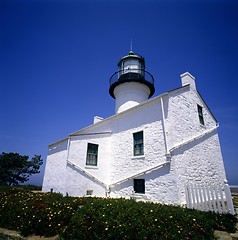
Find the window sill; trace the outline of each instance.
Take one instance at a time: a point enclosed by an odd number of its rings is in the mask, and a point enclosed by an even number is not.
[[[85,169],[99,169],[98,166],[95,166],[85,165]]]
[[[148,196],[144,193],[134,193],[130,195],[130,198],[136,200],[148,200]]]
[[[133,193],[132,195],[140,197],[138,196],[145,196],[145,193]]]
[[[205,129],[206,129],[206,126],[200,123],[200,126]]]
[[[132,156],[131,159],[145,159],[145,155],[138,155],[136,156]]]

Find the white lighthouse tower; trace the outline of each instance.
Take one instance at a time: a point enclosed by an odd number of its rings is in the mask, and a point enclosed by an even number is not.
[[[110,85],[109,92],[112,97],[116,99],[115,112],[116,114],[128,109],[145,101],[153,95],[155,91],[154,84],[154,78],[149,72],[145,71],[145,61],[143,57],[139,55],[133,53],[132,49],[129,54],[120,59],[118,63],[118,71],[113,74],[110,79]]]

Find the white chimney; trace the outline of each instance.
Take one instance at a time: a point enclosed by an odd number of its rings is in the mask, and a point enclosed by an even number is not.
[[[95,116],[94,119],[94,124],[99,122],[103,120],[103,118],[98,116]]]
[[[189,84],[192,89],[195,90],[196,90],[195,77],[190,74],[189,72],[186,72],[180,75],[182,83],[182,86],[188,85]]]

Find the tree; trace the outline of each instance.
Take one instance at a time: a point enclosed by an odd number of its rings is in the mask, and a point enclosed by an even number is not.
[[[42,160],[40,155],[35,155],[30,161],[28,156],[22,156],[17,153],[5,153],[3,152],[0,156],[0,185],[16,185],[20,183],[23,183],[29,180],[29,176],[33,174],[39,173],[40,166],[43,164],[43,160]]]

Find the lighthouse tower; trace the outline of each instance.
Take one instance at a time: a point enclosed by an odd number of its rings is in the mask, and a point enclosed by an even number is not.
[[[139,55],[133,53],[132,49],[127,56],[122,57],[118,63],[118,71],[113,74],[110,79],[110,85],[109,92],[112,97],[116,99],[115,112],[116,114],[128,109],[145,101],[153,95],[155,91],[154,85],[154,81],[153,77],[149,72],[145,71],[145,61],[143,57]]]

